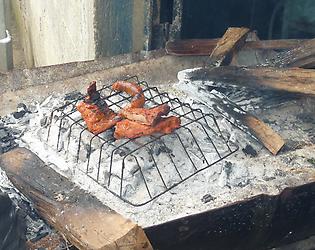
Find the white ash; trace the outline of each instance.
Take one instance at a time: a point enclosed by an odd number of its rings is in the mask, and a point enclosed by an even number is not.
[[[223,134],[242,148],[249,144],[258,152],[258,156],[253,158],[247,156],[240,150],[223,162],[216,164],[194,176],[146,205],[135,207],[124,202],[90,179],[86,174],[78,169],[86,169],[86,153],[81,153],[78,164],[75,160],[76,152],[72,146],[76,142],[74,137],[69,144],[69,151],[66,155],[64,148],[67,148],[66,132],[60,142],[60,151],[56,152],[56,145],[50,145],[46,142],[47,124],[47,118],[54,107],[60,106],[63,102],[63,96],[51,96],[44,103],[36,104],[36,113],[28,114],[22,123],[18,120],[12,120],[11,127],[25,128],[19,145],[28,147],[49,165],[62,174],[68,177],[81,187],[97,197],[105,204],[144,227],[165,222],[169,220],[215,208],[248,198],[262,193],[277,194],[286,187],[293,186],[309,182],[315,173],[314,166],[308,161],[312,156],[314,145],[295,150],[291,150],[276,157],[271,156],[265,149],[248,135],[234,127],[224,118],[218,119]],[[207,112],[213,112],[207,105],[196,104],[195,100],[190,99],[191,103]],[[181,98],[185,96],[175,89],[168,89],[175,95]],[[89,141],[92,135],[83,132],[84,141]],[[56,125],[51,128],[52,135],[56,136]],[[95,148],[90,157],[97,157],[98,152]],[[91,165],[90,173],[93,177],[95,169]],[[106,178],[104,172],[101,177]],[[193,89],[190,94],[194,96]],[[128,173],[132,172],[131,166]],[[96,141],[94,145],[100,145]],[[104,157],[104,161],[109,160]],[[164,158],[159,159],[164,162]]]

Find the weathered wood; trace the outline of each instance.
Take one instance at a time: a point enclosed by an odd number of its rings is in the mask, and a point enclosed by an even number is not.
[[[152,248],[141,227],[126,219],[122,216],[103,204],[91,195],[85,192],[67,179],[45,165],[43,161],[30,151],[24,148],[18,148],[0,156],[0,167],[6,171],[8,177],[21,192],[33,202],[40,215],[60,232],[74,245],[80,249],[152,249]]]
[[[249,29],[244,27],[240,28],[234,27],[229,27],[223,36],[218,42],[216,46],[213,50],[210,56],[211,61],[215,63],[218,66],[223,65],[227,65],[231,62],[233,54],[244,45],[246,38],[247,34],[251,31]]]
[[[212,52],[219,40],[220,39],[188,39],[186,40],[179,40],[171,41],[167,42],[166,47],[166,52],[169,54],[179,56],[206,56],[212,53]],[[291,49],[301,44],[305,40],[297,39],[283,39],[279,40],[272,40],[250,41],[246,41],[244,45],[241,50],[253,50],[251,49],[258,50],[284,50]]]
[[[246,126],[250,129],[252,134],[274,155],[277,155],[278,153],[284,145],[285,143],[281,136],[275,132],[272,128],[262,121],[256,117],[252,115],[248,114],[243,114],[238,118],[243,121]]]
[[[315,95],[315,71],[310,69],[292,68],[277,68],[277,69],[270,67],[257,67],[251,68],[245,67],[225,66],[215,68],[203,68],[187,73],[186,78],[192,80],[208,80],[220,82],[224,84],[244,86],[252,88],[271,89],[307,95]]]
[[[279,195],[260,195],[223,207],[184,217],[168,222],[144,229],[150,239],[154,248],[166,250],[207,250],[211,249],[230,250],[256,250],[269,249],[307,238],[315,233],[315,183],[311,183],[305,185],[284,189]]]
[[[303,42],[288,51],[279,53],[274,57],[268,60],[264,63],[264,66],[281,67],[293,67],[310,68],[314,68],[315,66],[315,39],[311,39]]]

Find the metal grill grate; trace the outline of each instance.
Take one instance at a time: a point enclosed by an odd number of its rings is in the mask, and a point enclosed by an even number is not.
[[[152,135],[134,139],[122,139],[116,140],[113,136],[114,128],[95,136],[87,130],[85,123],[76,109],[76,104],[84,99],[83,97],[68,103],[54,110],[51,114],[51,121],[48,129],[47,140],[55,146],[57,151],[64,152],[69,157],[73,157],[76,161],[78,166],[90,177],[109,191],[131,205],[137,206],[144,205],[168,191],[199,172],[221,161],[236,151],[239,147],[225,140],[213,114],[205,114],[199,109],[194,109],[189,105],[182,102],[177,98],[170,97],[168,93],[161,92],[155,87],[149,87],[147,83],[143,81],[139,82],[138,77],[133,77],[126,80],[136,82],[142,86],[146,101],[146,107],[153,107],[165,103],[171,107],[170,115],[178,116],[181,120],[181,127],[171,134],[165,135]],[[130,102],[130,96],[123,93],[113,91],[110,85],[102,87],[99,91],[101,98],[105,99],[109,107],[116,112]]]

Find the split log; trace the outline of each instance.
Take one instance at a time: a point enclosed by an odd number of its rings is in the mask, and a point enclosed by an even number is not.
[[[166,47],[166,52],[171,55],[182,56],[206,56],[210,55],[215,47],[219,40],[220,39],[188,39],[186,40],[179,40],[171,41],[167,42]],[[304,40],[296,39],[281,39],[279,40],[272,40],[250,41],[246,41],[244,45],[241,50],[286,50],[294,48],[300,45]]]
[[[185,76],[186,80],[198,80],[219,82],[225,84],[249,87],[254,89],[258,88],[263,89],[271,89],[307,95],[315,95],[315,71],[310,69],[292,68],[285,68],[257,67],[251,68],[230,66],[224,66],[216,68],[202,68],[189,72]]]
[[[104,205],[94,197],[76,186],[66,178],[62,176],[44,164],[44,162],[33,153],[25,148],[17,148],[0,156],[0,167],[7,173],[8,177],[17,188],[27,197],[33,202],[35,207],[41,216],[60,232],[75,246],[80,249],[152,249],[151,245],[141,227],[126,219],[115,211]]]
[[[224,35],[223,36],[218,42],[216,46],[213,50],[210,56],[211,62],[215,63],[216,66],[224,65],[228,65],[231,62],[233,54],[242,47],[245,43],[245,42],[247,35],[250,31],[249,29],[244,27],[240,28],[232,27],[233,28],[228,28]]]
[[[268,60],[264,64],[264,66],[279,67],[293,67],[310,68],[314,68],[315,66],[315,39],[310,39],[312,40],[308,40],[301,43],[295,47],[285,52],[278,53],[276,56]]]

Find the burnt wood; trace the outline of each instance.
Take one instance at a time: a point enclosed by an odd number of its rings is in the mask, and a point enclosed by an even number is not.
[[[191,82],[186,86],[189,90],[193,90],[195,87],[195,91],[191,91],[192,96],[196,102],[200,102],[216,111],[220,114],[227,118],[231,123],[242,129],[246,132],[249,131],[249,133],[267,149],[275,156],[281,150],[285,143],[281,136],[276,132],[268,125],[258,118],[250,113],[244,110],[239,106],[231,101],[227,96],[222,93],[215,91],[210,91],[206,85],[198,85]]]
[[[258,250],[268,249],[304,239],[315,234],[315,183],[311,183],[300,186],[285,189],[278,195],[259,195],[244,201],[234,203],[234,204],[185,217],[158,225],[146,228],[145,231],[155,250],[213,250]]]
[[[243,126],[249,129],[249,132],[267,149],[274,155],[278,154],[285,144],[285,143],[281,136],[276,132],[267,124],[255,116],[250,113],[243,110],[235,104],[231,102],[227,97],[222,94],[219,96],[212,95],[207,97],[213,103],[212,107],[216,110],[222,114],[227,117],[231,117]]]
[[[211,53],[210,57],[211,63],[213,63],[217,66],[230,64],[231,61],[234,53],[236,53],[244,44],[247,36],[250,31],[248,28],[242,27],[241,28],[235,27],[229,27],[221,39],[217,42],[216,46]]]
[[[255,89],[257,88],[264,89],[270,89],[308,95],[315,95],[315,71],[310,69],[292,68],[277,68],[277,69],[270,67],[247,67],[225,66],[215,68],[201,68],[187,73],[186,80],[200,80],[220,82],[224,84],[243,86]]]
[[[0,167],[7,173],[8,177],[17,188],[27,197],[33,202],[35,207],[41,216],[69,240],[74,245],[80,249],[152,249],[151,245],[141,227],[126,219],[115,211],[104,205],[93,196],[84,191],[49,167],[38,157],[30,151],[24,148],[17,148],[0,156]]]
[[[168,41],[166,45],[166,52],[169,54],[179,56],[205,56],[210,55],[215,47],[219,40],[220,39],[189,39],[185,40]],[[296,47],[301,44],[305,40],[297,39],[283,39],[279,40],[272,40],[250,41],[246,41],[244,45],[241,50],[284,50],[291,49]]]

